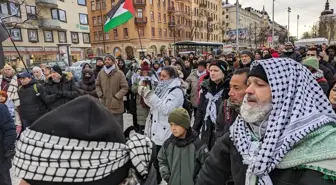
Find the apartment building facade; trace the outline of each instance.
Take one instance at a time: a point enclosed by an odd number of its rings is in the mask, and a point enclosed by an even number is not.
[[[87,51],[91,46],[89,21],[88,18],[86,2],[85,0],[26,0],[22,3],[18,3],[14,0],[8,1],[10,2],[0,4],[0,11],[1,17],[10,17],[3,19],[11,36],[11,40],[7,39],[3,44],[4,52],[7,60],[14,60],[18,58],[17,53],[11,41],[12,39],[14,41],[19,51],[23,57],[24,62],[30,63],[36,61],[41,62],[49,60],[63,60],[68,62],[69,57],[71,61],[86,59]]]
[[[155,55],[159,54],[164,55],[174,55],[174,42],[184,40],[190,40],[207,41],[205,31],[200,29],[195,29],[196,17],[200,14],[194,14],[194,8],[196,8],[201,0],[133,0],[135,11],[135,17],[126,23],[107,33],[103,33],[104,15],[118,2],[115,0],[88,0],[88,12],[90,25],[92,42],[91,43],[95,55],[102,55],[105,53],[110,53],[117,56],[121,56],[125,58],[138,57],[142,55],[150,54]],[[209,0],[205,1],[213,11],[212,13],[218,20],[219,16],[215,12],[216,9],[220,15],[220,9],[221,0]],[[220,38],[213,32],[209,37],[208,41],[220,41]],[[198,38],[195,33],[203,31],[203,34],[198,33]]]

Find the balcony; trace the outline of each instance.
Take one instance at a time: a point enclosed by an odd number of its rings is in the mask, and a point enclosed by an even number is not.
[[[134,20],[135,24],[138,25],[143,25],[147,24],[147,17],[143,17],[139,18],[136,17]]]
[[[169,29],[170,28],[174,28],[176,25],[175,21],[169,21],[168,24]]]
[[[43,29],[43,28],[46,29],[56,29],[60,30],[62,29],[61,26],[60,21],[55,19],[41,18],[43,19],[39,19],[38,23],[39,27]]]
[[[175,7],[168,7],[168,13],[171,14],[175,12]]]
[[[146,5],[146,0],[134,0],[134,7],[145,7]]]
[[[9,17],[5,19],[3,19],[3,22],[7,25],[16,25],[14,24],[22,22],[22,19],[20,17],[12,16],[13,17]],[[9,15],[0,14],[0,17],[5,17]]]
[[[58,7],[57,0],[36,0],[36,5],[41,6],[52,8],[56,8]]]

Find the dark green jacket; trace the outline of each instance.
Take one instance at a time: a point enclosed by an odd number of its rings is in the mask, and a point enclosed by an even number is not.
[[[194,185],[195,183],[196,177],[204,162],[208,154],[208,149],[197,136],[195,132],[190,128],[185,139],[178,139],[172,135],[169,139],[165,141],[158,155],[159,166],[160,168],[159,170],[162,177],[169,185]]]

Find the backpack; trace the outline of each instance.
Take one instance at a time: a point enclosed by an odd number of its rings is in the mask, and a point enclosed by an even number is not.
[[[188,112],[192,110],[193,107],[190,101],[189,95],[186,93],[185,95],[183,89],[179,86],[175,86],[177,87],[172,87],[174,88],[170,89],[169,93],[170,93],[174,90],[176,89],[180,89],[184,95],[183,107],[182,105],[182,107],[188,111]]]
[[[37,86],[36,82],[34,85],[33,83],[33,88],[36,94],[36,96],[40,96],[40,94],[37,87]],[[19,86],[18,90],[20,90],[22,87],[23,86]]]

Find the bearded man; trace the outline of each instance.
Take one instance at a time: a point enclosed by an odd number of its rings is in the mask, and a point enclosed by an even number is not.
[[[310,72],[301,64],[291,59],[271,59],[266,61],[260,60],[253,63],[248,77],[246,93],[239,115],[227,134],[217,141],[201,170],[196,184],[203,185],[217,185],[227,181],[231,175],[235,185],[280,185],[287,184],[304,185],[321,184],[326,185],[333,184],[336,177],[336,148],[335,144],[336,132],[336,116],[326,96]]]
[[[215,133],[217,138],[219,138],[229,131],[230,126],[232,125],[238,115],[240,107],[243,101],[245,95],[245,91],[247,87],[246,83],[248,74],[249,72],[249,68],[241,68],[236,70],[231,78],[230,83],[230,89],[229,94],[230,98],[223,101],[219,108],[219,110],[216,121],[215,128]]]

